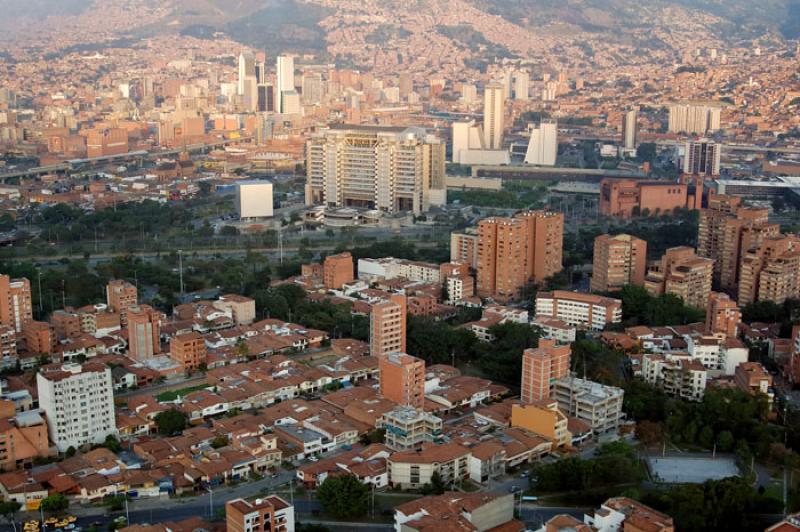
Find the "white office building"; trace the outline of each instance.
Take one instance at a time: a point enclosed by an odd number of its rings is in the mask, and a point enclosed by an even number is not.
[[[558,149],[558,128],[556,122],[549,121],[540,123],[538,127],[529,126],[530,136],[530,140],[525,158],[525,164],[545,166],[555,166]]]
[[[116,435],[113,389],[110,367],[98,363],[74,364],[69,363],[58,367],[44,367],[37,375],[37,385],[40,409],[46,414],[50,438],[56,445],[61,453],[71,447],[77,448],[85,444],[103,443],[109,434]]]
[[[239,55],[238,66],[238,95],[245,95],[246,87],[246,78],[256,76],[255,67],[255,56],[250,52],[244,51]]]
[[[294,58],[290,56],[278,56],[277,62],[276,110],[280,113],[285,113],[284,109],[283,96],[285,92],[295,91],[294,68]]]

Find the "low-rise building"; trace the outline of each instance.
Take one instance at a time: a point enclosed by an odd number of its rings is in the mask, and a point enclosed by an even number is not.
[[[469,475],[469,458],[471,454],[469,449],[456,443],[449,443],[440,445],[432,444],[423,445],[421,449],[409,451],[398,452],[389,457],[388,461],[390,482],[392,486],[399,487],[403,489],[418,489],[431,482],[433,475],[437,473],[443,482],[448,485],[467,479]]]
[[[386,430],[385,444],[393,450],[403,451],[420,447],[424,443],[439,441],[442,437],[442,422],[441,418],[414,408],[401,406],[383,414],[380,419],[379,425]]]
[[[615,431],[619,428],[624,417],[622,406],[624,393],[622,389],[571,376],[554,381],[551,397],[557,400],[559,409],[567,415],[578,419],[587,423],[596,435]]]
[[[294,532],[295,526],[294,507],[286,501],[276,495],[272,495],[265,498],[256,499],[251,502],[241,498],[228,501],[225,506],[226,520],[226,527],[229,532]]]
[[[550,292],[540,292],[536,294],[535,311],[537,318],[542,317],[556,318],[570,325],[586,329],[601,330],[609,324],[622,322],[622,302],[617,299],[582,293],[557,290]]]

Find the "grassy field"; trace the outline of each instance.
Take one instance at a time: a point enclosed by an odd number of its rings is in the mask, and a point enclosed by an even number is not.
[[[195,391],[202,390],[208,388],[208,384],[203,384],[172,391],[166,391],[161,393],[156,396],[157,401],[162,402],[169,402],[185,396]]]

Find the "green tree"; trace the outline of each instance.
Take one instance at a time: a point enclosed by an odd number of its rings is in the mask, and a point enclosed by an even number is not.
[[[65,511],[69,505],[68,499],[63,494],[53,494],[41,500],[41,507],[42,511],[53,514],[57,514]]]
[[[224,447],[228,445],[229,441],[228,437],[225,435],[219,435],[212,440],[211,445],[212,448],[217,449]]]
[[[21,509],[21,504],[12,500],[0,502],[0,513],[7,522],[12,525],[16,532],[15,520],[17,512]]]
[[[317,492],[317,497],[321,504],[324,511],[330,516],[338,519],[355,518],[363,516],[367,513],[369,501],[369,488],[352,475],[336,477],[327,477]]]
[[[154,420],[159,434],[166,436],[172,436],[180,434],[186,427],[188,422],[186,414],[176,409],[169,409],[156,415]]]
[[[122,451],[122,446],[118,439],[112,434],[108,434],[106,438],[104,444],[105,447],[116,454]]]

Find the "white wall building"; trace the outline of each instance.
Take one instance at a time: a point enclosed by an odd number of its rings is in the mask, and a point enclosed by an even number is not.
[[[79,447],[85,444],[102,443],[109,434],[117,435],[115,420],[113,386],[110,367],[95,363],[87,363],[82,366],[78,364],[65,364],[47,371],[40,371],[37,375],[37,385],[40,409],[46,414],[50,437],[62,453],[70,447]]]
[[[236,207],[237,213],[240,219],[247,219],[270,218],[273,216],[273,184],[266,181],[254,180],[237,182],[236,191]]]
[[[530,134],[530,140],[525,158],[525,163],[528,164],[546,166],[555,166],[558,149],[558,130],[556,122],[543,122],[537,127],[529,126]]]

